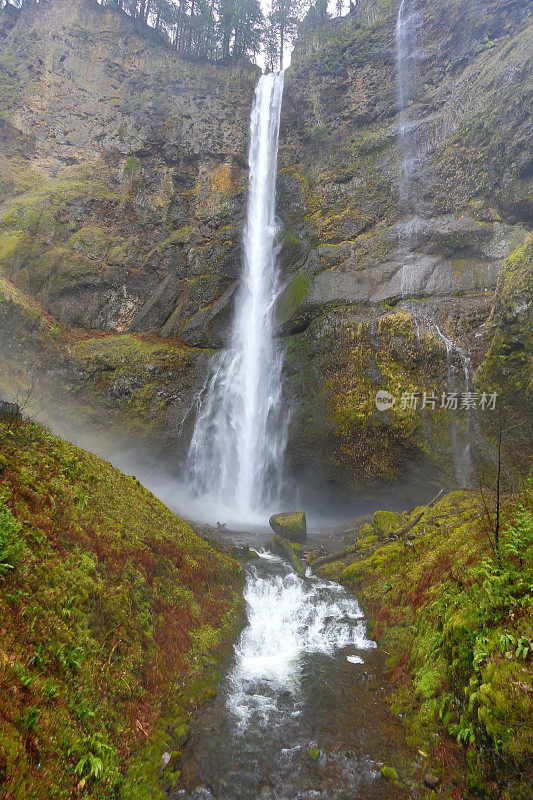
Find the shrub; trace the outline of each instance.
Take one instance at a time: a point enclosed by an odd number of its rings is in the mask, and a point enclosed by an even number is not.
[[[138,157],[132,154],[128,158],[125,163],[123,170],[124,178],[131,179],[139,170],[140,166],[140,162]]]
[[[328,136],[328,132],[326,126],[322,124],[318,124],[312,129],[311,136],[312,141],[318,143],[325,141]]]

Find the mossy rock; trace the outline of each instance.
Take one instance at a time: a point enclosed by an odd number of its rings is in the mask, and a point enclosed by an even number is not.
[[[394,781],[398,781],[398,776],[397,772],[395,768],[390,766],[383,766],[380,771],[381,772],[381,776],[387,780]]]
[[[376,511],[373,517],[372,524],[373,532],[378,534],[378,536],[387,535],[396,531],[401,527],[400,514],[395,512],[383,511]]]
[[[302,542],[306,540],[307,536],[306,519],[305,512],[300,511],[294,512],[284,512],[270,516],[269,523],[275,534],[285,538],[293,542]]]
[[[306,755],[313,761],[318,761],[318,760],[320,756],[320,749],[318,748],[310,748],[306,750]]]
[[[276,316],[279,324],[283,324],[289,321],[294,315],[312,287],[312,278],[307,274],[305,270],[300,270],[297,274],[288,284],[282,292],[278,300],[276,310]]]
[[[274,535],[267,543],[267,547],[282,558],[287,560],[294,570],[296,574],[303,576],[305,572],[304,567],[299,559],[298,554],[293,550],[294,546],[288,539],[278,535]]]

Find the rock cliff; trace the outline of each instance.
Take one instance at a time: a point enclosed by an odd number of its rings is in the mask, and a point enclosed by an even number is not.
[[[232,69],[184,62],[149,29],[138,32],[132,20],[122,13],[87,0],[65,4],[57,0],[26,7],[2,40],[0,62],[3,78],[2,105],[3,183],[2,188],[2,272],[43,304],[59,321],[94,329],[118,331],[159,329],[164,336],[180,333],[193,343],[221,342],[218,328],[238,277],[240,229],[246,173],[247,125],[257,70],[246,64]]]
[[[523,3],[515,2],[438,3],[430,1],[407,3],[414,18],[415,38],[409,69],[414,73],[409,100],[410,171],[409,204],[401,204],[402,154],[400,149],[395,29],[398,3],[359,3],[354,14],[320,27],[297,46],[287,75],[280,161],[280,214],[285,227],[284,264],[297,275],[290,286],[282,320],[288,338],[288,386],[293,398],[292,454],[296,464],[314,462],[328,478],[348,483],[400,478],[410,463],[426,473],[435,451],[449,475],[459,468],[453,430],[442,414],[395,409],[378,414],[373,403],[376,390],[386,388],[395,396],[431,387],[439,394],[450,384],[450,370],[469,369],[469,381],[452,381],[456,388],[500,388],[507,381],[478,369],[493,338],[500,303],[494,310],[494,298],[503,259],[513,250],[524,276],[531,265],[523,246],[531,211],[528,201],[530,166],[527,155],[526,55],[529,30]],[[471,439],[484,440],[490,414],[469,421]],[[527,317],[529,300],[521,299],[522,321]],[[514,347],[524,352],[524,339]],[[523,374],[521,392],[528,387]]]
[[[398,2],[365,0],[348,17],[329,21],[299,39],[286,79],[280,145],[278,190],[283,288],[277,311],[286,353],[286,391],[292,411],[288,456],[292,471],[347,490],[415,478],[417,482],[464,481],[475,443],[488,461],[498,414],[436,412],[400,407],[401,394],[427,391],[439,395],[449,388],[507,393],[505,407],[520,423],[507,450],[525,449],[526,433],[528,274],[530,267],[526,79],[528,16],[521,0],[473,0],[466,9],[458,0],[412,2],[417,47],[411,55],[413,75],[408,111],[411,148],[409,204],[399,202],[404,165],[400,147],[395,30]],[[84,410],[100,407],[122,431],[148,439],[153,450],[183,446],[194,400],[204,381],[210,350],[224,345],[240,266],[240,234],[246,186],[247,129],[257,69],[243,63],[231,66],[185,63],[152,32],[138,30],[125,15],[87,0],[48,0],[14,15],[13,9],[0,11],[1,126],[0,245],[4,326],[17,331],[19,342],[5,341],[1,356],[31,372],[44,364],[69,398],[82,397]],[[373,402],[379,388],[399,398],[393,408],[380,413]],[[509,352],[518,367],[509,390]],[[40,340],[55,325],[57,336]]]

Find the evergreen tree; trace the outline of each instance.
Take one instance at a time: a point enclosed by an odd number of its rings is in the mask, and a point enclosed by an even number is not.
[[[311,30],[329,19],[329,13],[327,9],[328,4],[328,0],[316,0],[309,8],[300,26],[299,30],[304,31]]]
[[[276,29],[271,24],[269,16],[263,37],[263,44],[267,69],[271,72],[276,71],[279,61],[279,41]]]
[[[283,69],[284,48],[293,41],[297,33],[298,25],[303,17],[306,5],[306,0],[272,0],[271,10],[268,19],[268,25],[271,37],[276,37],[278,42],[279,61],[280,69]]]
[[[261,42],[264,26],[264,18],[259,0],[237,0],[237,18],[235,28],[233,51],[233,55],[237,58],[249,56],[254,57],[260,49]]]
[[[219,12],[218,37],[223,58],[237,58],[256,55],[259,50],[264,26],[264,19],[259,0],[221,0]]]

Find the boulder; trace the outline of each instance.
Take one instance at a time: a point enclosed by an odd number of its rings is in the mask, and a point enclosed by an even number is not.
[[[269,523],[275,534],[285,538],[293,542],[302,542],[306,540],[307,536],[306,519],[305,512],[301,511],[295,511],[293,512],[284,512],[270,516]]]
[[[425,786],[431,789],[435,790],[439,785],[440,781],[439,777],[436,776],[430,773],[426,773],[423,778],[423,782]]]

